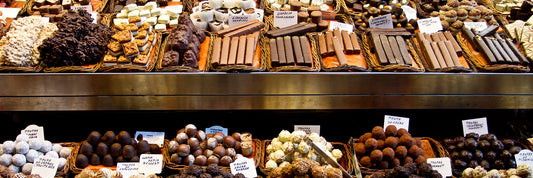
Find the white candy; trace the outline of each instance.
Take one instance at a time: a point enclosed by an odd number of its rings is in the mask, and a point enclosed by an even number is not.
[[[9,141],[6,141],[3,143],[3,147],[4,153],[11,153],[13,152],[15,147],[15,143],[13,141],[7,140]]]
[[[271,6],[271,9],[274,11],[279,11],[281,8],[283,6],[277,3],[273,3]]]
[[[59,164],[57,170],[59,171],[63,169],[66,163],[66,159],[64,158],[59,158],[58,163],[59,161]]]
[[[177,149],[179,145],[176,141],[173,140],[169,142],[168,147],[168,151],[169,153],[173,153],[177,152]]]
[[[166,9],[167,13],[166,11],[167,15],[172,16],[179,16],[180,11],[178,9],[172,8],[170,9]]]
[[[68,156],[70,156],[72,149],[67,147],[63,147],[60,151],[60,154],[59,154],[61,158],[68,158]]]
[[[59,158],[59,156],[57,152],[53,151],[50,151],[46,153],[45,156],[55,158]]]
[[[22,154],[16,154],[12,156],[11,160],[13,165],[18,166],[19,166],[19,167],[24,165],[26,162],[26,157]]]
[[[152,9],[157,8],[157,3],[153,1],[149,2],[145,4],[145,9],[151,10]]]
[[[4,154],[3,144],[0,144],[0,155]]]
[[[159,16],[159,17],[157,21],[157,23],[162,24],[168,24],[170,20],[170,16],[166,15],[163,15]],[[157,31],[157,27],[156,25],[156,29]]]
[[[140,17],[150,17],[150,10],[141,10],[139,14]]]
[[[30,139],[28,143],[31,150],[32,149],[39,150],[42,146],[42,142],[41,140],[37,138],[32,138],[34,139]]]
[[[291,140],[291,134],[290,132],[286,130],[282,130],[278,135],[278,137],[279,141],[284,142],[292,141]]]
[[[150,10],[151,16],[157,16],[161,15],[161,8],[155,8]]]
[[[117,18],[113,19],[113,22],[115,26],[117,26],[121,24],[125,24],[129,23],[126,15],[126,18]]]
[[[152,17],[148,18],[146,22],[150,25],[153,25],[151,26],[156,25],[157,21],[157,17]]]
[[[269,160],[265,165],[266,169],[270,169],[271,170],[279,166],[277,164],[274,160]]]
[[[137,5],[133,3],[134,4],[130,4],[125,7],[128,11],[133,11],[138,9],[138,6]]]
[[[44,141],[43,142],[41,147],[42,148],[38,150],[42,152],[47,152],[51,150],[52,150],[52,143],[50,141],[46,140]]]
[[[7,166],[9,166],[11,164],[11,160],[12,156],[11,154],[4,154],[0,156],[0,165]]]
[[[329,11],[330,9],[330,8],[327,4],[324,4],[320,5],[320,10],[323,11]]]
[[[26,134],[23,133],[19,134],[16,138],[16,139],[15,143],[22,142],[28,142],[29,138],[30,137]]]
[[[166,24],[158,24],[156,25],[155,26],[155,30],[166,30]]]
[[[25,175],[30,175],[33,167],[33,163],[27,163],[23,165],[22,169],[22,173],[27,174]]]
[[[127,11],[123,12],[122,11],[115,16],[118,18],[128,18],[128,12]]]
[[[35,160],[36,159],[38,158],[39,154],[39,152],[35,150],[31,149],[26,154],[26,156],[25,154],[27,162],[33,163]]]
[[[15,149],[16,153],[21,154],[25,154],[29,151],[29,147],[30,148],[28,143],[26,142],[18,142],[15,147]],[[20,166],[22,166],[21,164]]]
[[[10,165],[8,168],[9,171],[15,173],[19,173],[20,169],[20,167],[14,165]]]
[[[141,11],[137,10],[132,10],[134,11],[130,11],[128,14],[128,17],[138,17],[139,16],[139,12]]]

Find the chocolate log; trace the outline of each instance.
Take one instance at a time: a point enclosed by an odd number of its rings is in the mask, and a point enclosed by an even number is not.
[[[398,64],[405,64],[397,42],[395,36],[388,36],[388,38],[389,44],[393,52],[394,58]]]
[[[389,64],[397,64],[396,58],[395,60],[392,50],[391,51],[391,47],[390,44],[389,44],[387,36],[382,34],[383,35],[379,35],[382,45],[383,48],[385,52],[385,54],[389,62]]]
[[[311,67],[312,65],[312,59],[309,44],[308,40],[306,36],[300,36],[300,43],[302,51],[302,52],[304,59],[304,65],[307,66]]]
[[[272,38],[269,42],[270,46],[271,58],[271,63],[272,67],[276,67],[279,66],[278,47],[277,49],[276,44],[276,39]]]
[[[503,48],[504,49],[506,54],[508,54],[511,59],[511,63],[514,64],[519,64],[520,62],[518,58],[519,57],[515,55],[511,48],[506,42],[500,35],[496,33],[495,35],[494,35],[496,39]]]
[[[228,61],[231,39],[230,37],[224,37],[222,40],[221,56],[220,65],[227,65],[228,63]]]
[[[307,22],[307,20],[309,17],[309,13],[307,12],[301,11],[303,12],[298,12],[298,23],[305,22]]]
[[[217,34],[220,34],[218,35],[223,36],[228,33],[234,31],[248,26],[253,24],[261,22],[260,21],[256,19],[254,20],[237,25],[229,28],[218,31]]]
[[[344,29],[341,33],[342,37],[342,40],[344,44],[345,53],[349,54],[353,54],[354,52],[353,45],[347,31],[344,31]]]
[[[316,31],[323,31],[328,29],[329,25],[329,21],[324,20],[320,21],[317,25],[319,26],[317,28],[319,29]]]
[[[360,54],[361,48],[359,44],[358,38],[356,34],[354,33],[350,33],[350,37],[353,47],[355,55],[356,54]]]
[[[235,65],[236,63],[237,54],[239,43],[239,37],[232,37],[231,40],[230,47],[229,51],[230,49],[228,60],[228,65]]]
[[[221,36],[226,36],[233,37],[237,36],[246,35],[258,31],[266,25],[262,22],[257,22],[259,23],[254,23],[250,25],[243,28],[241,28],[237,30],[227,33]]]
[[[342,46],[340,44],[342,43],[338,37],[336,36],[334,36],[332,40],[333,40],[334,50],[335,48],[335,53],[339,62],[340,65],[347,65],[348,63],[345,54],[344,54]]]
[[[449,41],[445,41],[445,44],[452,59],[452,61],[455,67],[462,67],[462,65],[454,49],[452,42]]]
[[[282,28],[277,29],[268,31],[269,32],[266,32],[267,35],[272,36],[272,34],[278,33],[289,30],[289,29],[298,28],[306,25],[308,23],[303,22],[305,23],[300,23],[293,25]]]
[[[213,52],[211,60],[211,64],[213,67],[217,67],[220,63],[221,52],[222,44],[222,39],[219,37],[218,37],[214,40],[213,51]]]
[[[326,41],[328,53],[327,53],[328,55],[326,56],[330,56],[334,54],[333,39],[332,41],[333,37],[333,33],[332,31],[328,31],[327,33],[326,31]]]
[[[320,33],[318,36],[319,48],[319,52],[322,57],[326,57],[328,53],[326,41],[325,36],[323,33]]]
[[[311,32],[315,30],[317,25],[315,24],[307,24],[305,25],[300,27],[294,28],[292,28],[288,30],[283,30],[283,31],[278,33],[274,33],[271,35],[272,37],[285,36],[297,36],[304,35],[309,32]]]
[[[453,46],[455,53],[456,51],[457,56],[462,56],[462,50],[461,48],[453,36],[450,31],[445,31],[444,34],[447,40],[451,42]]]
[[[282,65],[286,65],[287,63],[285,51],[284,42],[283,37],[277,37],[276,40],[277,52],[279,60],[279,64]]]
[[[493,43],[496,47],[496,48],[500,53],[503,57],[504,61],[502,62],[507,63],[512,63],[512,59],[511,58],[503,48],[499,42],[499,41],[491,37],[492,38],[489,38]]]
[[[384,65],[389,63],[386,55],[382,45],[381,42],[379,35],[374,33],[371,33],[372,40],[374,48],[376,53],[376,57],[377,57],[381,65]]]
[[[244,64],[246,48],[246,44],[247,38],[246,40],[246,35],[243,35],[239,37],[239,41],[237,53],[236,64],[238,65],[242,65]]]
[[[437,42],[430,42],[431,46],[439,64],[442,68],[449,67],[446,64],[441,52],[438,46]]]
[[[499,25],[491,25],[489,26],[483,30],[478,33],[477,35],[482,36],[480,37],[490,36],[496,32],[499,27]]]
[[[294,56],[294,49],[292,45],[292,41],[290,36],[286,36],[283,38],[284,40],[285,54],[287,62],[287,65],[291,65],[295,63]]]
[[[440,38],[437,33],[433,33],[429,36],[431,36],[433,42],[436,42],[441,41]]]
[[[406,65],[412,65],[412,61],[408,50],[408,46],[407,46],[403,37],[401,36],[396,36],[396,40],[398,44],[402,57]]]
[[[488,38],[490,37],[483,37],[483,39],[486,44],[496,59],[498,63],[504,63],[505,61],[502,55],[497,48],[493,41]]]
[[[507,38],[505,39],[507,43],[516,56],[520,59],[521,64],[525,65],[529,65],[530,62],[529,61],[520,51],[514,44],[511,39]]]
[[[444,41],[440,41],[436,43],[438,44],[438,45],[441,53],[447,66],[450,67],[451,67],[455,66],[448,50],[446,46]]]
[[[497,59],[496,58],[491,50],[487,45],[482,39],[480,36],[475,36],[474,39],[479,47],[481,48],[482,52],[486,59],[488,59],[491,64],[493,64],[497,63]]]
[[[433,42],[433,41],[430,34],[424,33],[420,33],[424,36],[422,37],[429,42]]]
[[[446,41],[447,40],[443,32],[439,32],[435,33],[438,35],[440,41]]]
[[[435,53],[434,53],[430,44],[425,38],[423,34],[421,33],[419,33],[415,36],[417,36],[419,43],[420,45],[421,43],[421,48],[428,64],[435,69],[439,69],[441,68],[440,65],[437,60]]]
[[[296,64],[299,65],[303,65],[305,63],[304,60],[299,36],[292,36],[291,38],[294,51],[294,55]]]
[[[244,64],[247,65],[252,65],[256,48],[258,46],[254,46],[256,41],[253,34],[248,34],[246,38],[246,51]]]

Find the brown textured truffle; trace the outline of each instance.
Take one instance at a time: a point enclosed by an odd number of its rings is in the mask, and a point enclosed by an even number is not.
[[[356,143],[354,147],[356,154],[356,155],[361,156],[365,154],[366,152],[365,148],[365,144],[363,143]]]
[[[372,130],[372,137],[377,139],[381,139],[385,138],[385,133],[384,129],[380,126],[375,126]]]
[[[387,126],[385,132],[386,136],[395,136],[397,135],[397,131],[398,131],[396,126],[392,125],[388,125],[390,126]]]
[[[378,143],[378,141],[377,140],[373,138],[370,138],[366,140],[365,143],[365,150],[367,150],[368,151],[377,149]]]
[[[336,168],[327,168],[327,170],[328,178],[341,178],[343,177],[342,172],[340,169]]]
[[[359,142],[361,143],[365,143],[367,139],[372,137],[372,133],[368,132],[366,133],[360,136],[362,137],[359,138]]]
[[[398,128],[397,136],[400,137],[406,134],[410,135],[410,134],[406,129],[402,128],[400,128],[399,130]]]
[[[383,150],[383,160],[387,161],[391,161],[393,160],[395,156],[395,152],[394,149],[393,149],[389,147],[388,147],[384,149]]]
[[[378,141],[378,144],[377,149],[383,149],[384,147],[384,140],[380,139],[376,141]]]
[[[161,65],[164,67],[171,66],[177,66],[179,63],[179,53],[177,51],[171,50],[166,52],[165,52],[163,57]]]
[[[361,158],[360,161],[361,165],[363,165],[365,167],[370,168],[372,166],[372,162],[370,157],[369,156],[365,156]]]
[[[426,158],[422,155],[421,155],[417,157],[415,161],[416,164],[419,164],[426,163]]]
[[[316,166],[314,167],[313,167],[311,171],[312,173],[312,177],[317,178],[327,178],[328,174],[327,175],[327,170],[325,166]]]
[[[416,145],[412,145],[409,149],[408,152],[411,157],[416,158],[421,155],[423,155],[423,150]]]
[[[392,137],[387,137],[384,142],[384,146],[387,147],[396,148],[397,144],[398,146],[399,139],[396,137],[394,137],[390,136]]]
[[[382,154],[381,150],[373,150],[370,155],[370,156],[372,163],[378,163],[382,161],[383,157],[383,152]]]
[[[404,166],[405,164],[414,163],[414,161],[412,157],[408,156],[406,156],[403,162]]]
[[[405,158],[407,155],[408,151],[406,147],[402,145],[400,146],[398,146],[395,150],[395,156],[398,158]]]
[[[146,140],[142,140],[138,142],[137,145],[137,152],[142,153],[140,154],[145,153],[150,151],[150,147],[148,142]]]
[[[404,135],[400,137],[399,145],[403,145],[409,148],[413,145],[416,144],[416,140],[409,135],[405,134]]]

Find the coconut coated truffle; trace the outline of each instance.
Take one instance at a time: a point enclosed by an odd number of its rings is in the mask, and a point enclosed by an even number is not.
[[[15,143],[13,141],[7,140],[8,141],[4,141],[2,145],[3,145],[4,154],[5,153],[12,153],[15,149]]]
[[[19,142],[17,143],[16,144],[15,149],[16,153],[21,154],[25,154],[29,151],[29,147],[30,148],[28,143],[26,142]]]
[[[28,162],[33,163],[35,159],[37,159],[39,155],[39,152],[35,150],[31,149],[26,154],[26,156],[25,154],[27,161]]]
[[[42,146],[42,141],[40,139],[34,138],[32,140],[31,138],[28,142],[30,149],[39,150]]]
[[[18,166],[19,166],[19,167],[24,165],[26,162],[26,157],[22,154],[16,154],[12,156],[11,160],[13,164],[13,165]]]
[[[33,164],[31,163],[27,163],[23,165],[22,168],[22,173],[27,174],[25,175],[30,175],[33,167]]]
[[[9,166],[11,164],[11,160],[12,156],[11,154],[4,154],[0,156],[0,165],[7,166]]]
[[[52,147],[52,143],[50,141],[47,140],[43,141],[41,148],[38,150],[45,153],[51,151],[53,146]],[[59,144],[56,145],[60,146]]]

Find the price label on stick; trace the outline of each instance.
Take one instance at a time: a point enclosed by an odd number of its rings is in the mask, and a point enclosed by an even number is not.
[[[385,115],[384,124],[383,128],[385,129],[388,127],[386,126],[392,125],[396,126],[397,129],[405,128],[408,132],[409,130],[409,121],[410,119],[406,117],[393,116],[389,115]]]
[[[230,15],[228,20],[228,24],[230,27],[238,25],[244,23],[248,22],[255,19],[255,18],[252,13],[251,15]]]
[[[156,144],[162,147],[164,143],[164,140],[165,132],[153,132],[141,131],[137,131],[135,134],[135,138],[138,138],[140,134],[141,135],[143,140],[145,140],[150,144]]]
[[[25,128],[25,129],[21,131],[21,133],[28,135],[30,139],[37,138],[41,140],[42,141],[44,141],[44,128],[40,126],[34,125],[30,125]]]
[[[477,30],[477,31],[481,31],[487,28],[487,23],[485,22],[464,22],[464,26],[468,29],[472,29],[473,28]]]
[[[123,176],[124,177],[129,177],[133,175],[138,175],[139,171],[139,163],[137,162],[119,162],[118,164],[117,162],[117,166],[116,170],[120,172]]]
[[[273,22],[274,20],[274,26],[279,28],[283,28],[289,26],[294,25],[298,23],[298,12],[296,11],[274,11],[273,15],[274,17]]]
[[[316,134],[320,135],[320,125],[294,125],[294,131],[301,130],[299,131],[303,131],[307,134],[314,133],[318,133]]]
[[[463,129],[463,133],[465,137],[468,133],[476,133],[480,135],[487,134],[488,134],[488,129],[487,118],[485,117],[483,118],[471,119],[462,121]]]
[[[525,150],[521,150],[518,154],[515,154],[516,165],[525,164],[530,165],[528,166],[533,167],[533,152],[531,150],[523,149]]]
[[[331,21],[329,25],[329,28],[328,29],[332,31],[336,29],[337,28],[339,28],[339,30],[344,31],[342,30],[349,32],[349,33],[353,32],[353,25],[339,22],[333,21]]]
[[[246,177],[257,177],[257,172],[255,166],[254,160],[252,159],[247,158],[243,157],[236,160],[232,163],[230,163],[230,165],[231,173],[235,175],[236,174],[241,173]]]
[[[442,30],[442,28],[441,21],[439,17],[433,17],[431,18],[421,19],[417,21],[417,23],[421,33],[426,33],[428,34],[435,33]]]
[[[228,129],[217,125],[210,127],[205,129],[205,133],[208,134],[210,133],[215,134],[216,132],[220,132],[224,134],[224,135],[228,135]]]
[[[139,173],[141,173],[145,175],[157,174],[161,173],[163,164],[163,156],[160,154],[141,154],[139,162]]]
[[[433,169],[438,171],[443,177],[447,177],[452,176],[452,171],[451,162],[450,158],[446,157],[441,157],[443,158],[429,158],[427,159],[427,163],[431,165]]]
[[[59,159],[57,158],[48,157],[44,156],[40,156],[34,161],[31,173],[32,174],[37,174],[41,176],[43,178],[54,178],[55,175],[57,171],[57,169],[59,165]]]
[[[369,27],[372,28],[390,29],[394,28],[393,27],[392,17],[391,14],[387,14],[378,17],[374,17],[370,19],[369,20]]]

